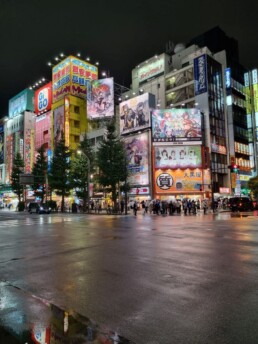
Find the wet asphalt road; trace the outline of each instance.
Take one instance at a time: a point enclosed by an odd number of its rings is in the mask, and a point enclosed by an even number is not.
[[[44,318],[44,309],[30,301],[31,295],[35,299],[42,299],[66,310],[73,310],[115,331],[138,344],[162,344],[213,343],[254,344],[258,342],[258,213],[248,213],[249,216],[233,216],[229,213],[221,213],[217,215],[178,216],[166,217],[150,215],[144,216],[140,214],[135,219],[132,215],[119,216],[71,214],[61,215],[29,215],[1,212],[0,220],[0,323],[12,328],[22,328],[28,320],[28,314],[33,313],[39,320]]]

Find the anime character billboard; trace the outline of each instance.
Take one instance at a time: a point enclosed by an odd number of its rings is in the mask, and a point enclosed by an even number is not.
[[[54,110],[54,148],[60,140],[62,136],[62,133],[64,136],[64,106],[60,106]]]
[[[114,82],[113,78],[107,78],[105,79],[95,80],[91,82],[89,93],[87,97],[87,117],[91,120],[106,117],[114,117]]]
[[[202,142],[202,116],[200,110],[193,108],[195,109],[173,109],[153,110],[152,115],[152,137],[154,142],[171,142],[198,141]]]
[[[140,130],[141,129],[147,128],[151,126],[150,119],[150,108],[155,106],[155,96],[146,92],[145,94],[138,96],[128,100],[121,103],[119,108],[120,112],[120,134],[124,134]]]
[[[155,146],[155,168],[167,169],[171,169],[202,168],[202,159],[201,146]]]
[[[135,135],[131,136],[124,139],[127,154],[128,162],[128,166],[129,176],[128,181],[130,185],[149,185],[149,158],[148,133],[141,133],[143,134]]]

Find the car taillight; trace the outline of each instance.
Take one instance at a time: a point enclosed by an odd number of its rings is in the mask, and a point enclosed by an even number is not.
[[[243,204],[241,203],[238,205],[241,206]]]

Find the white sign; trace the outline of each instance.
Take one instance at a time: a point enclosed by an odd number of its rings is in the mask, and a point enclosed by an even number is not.
[[[257,70],[258,69],[254,69],[253,71],[252,69],[252,84],[254,85],[258,83]]]
[[[138,77],[139,83],[140,83],[153,77],[159,74],[164,73],[164,57],[161,57],[153,62],[139,68],[138,73]]]
[[[146,195],[150,193],[149,187],[140,187],[138,188],[134,188],[130,189],[130,192],[129,193],[133,195]]]

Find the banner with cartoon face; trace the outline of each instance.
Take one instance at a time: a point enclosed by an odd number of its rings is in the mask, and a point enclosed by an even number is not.
[[[202,167],[202,161],[201,146],[167,146],[155,146],[154,150],[155,152],[155,168],[174,169],[197,168]]]
[[[124,139],[127,154],[129,175],[128,181],[130,185],[149,185],[149,152],[148,137],[148,133],[141,133],[143,134],[135,135],[131,136]]]
[[[202,142],[202,115],[198,109],[165,109],[161,110],[157,109],[152,111],[152,136],[153,142],[177,142],[194,141],[198,141]]]

